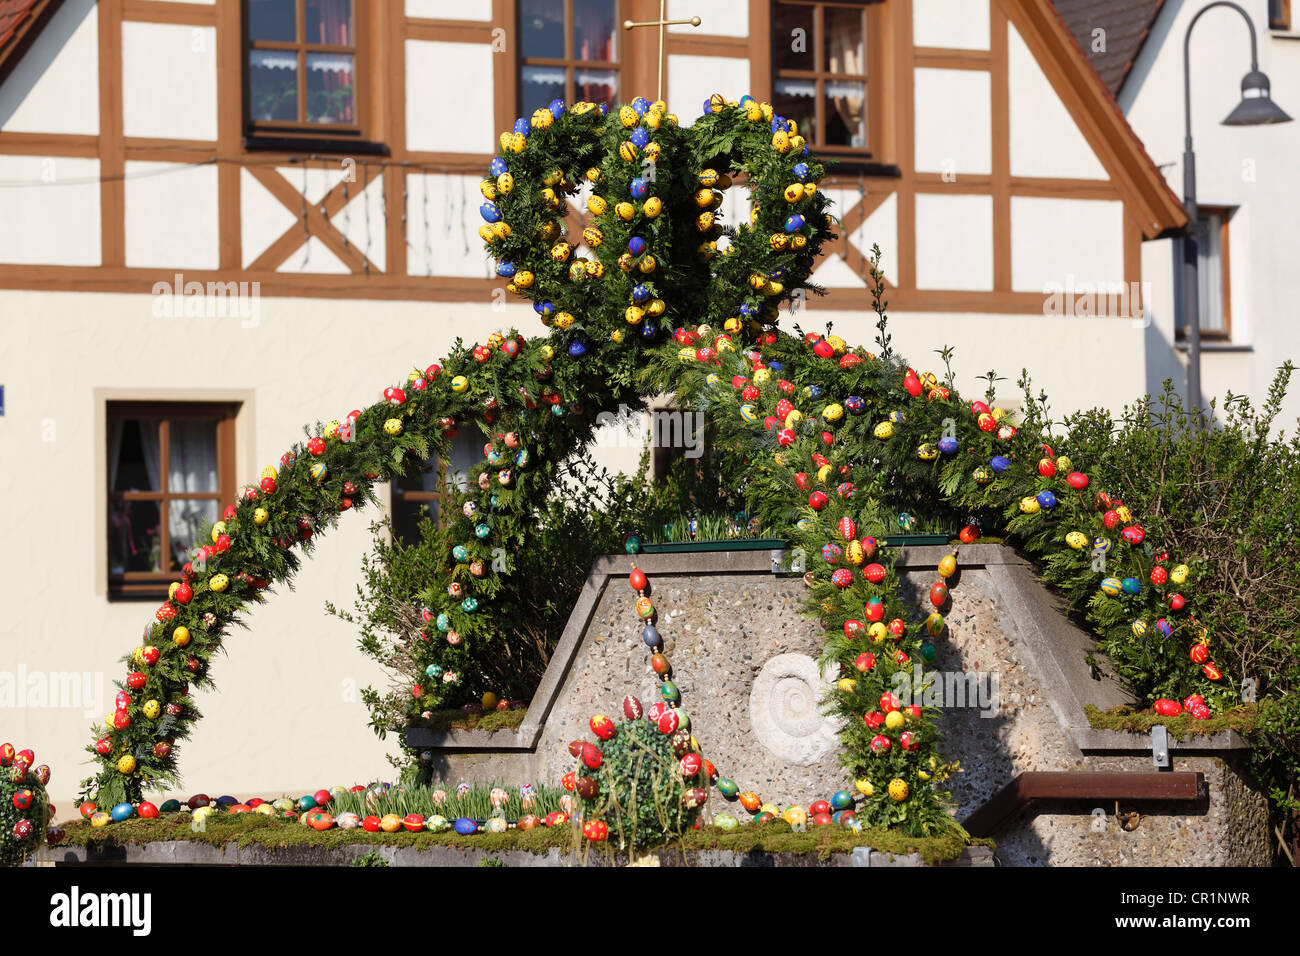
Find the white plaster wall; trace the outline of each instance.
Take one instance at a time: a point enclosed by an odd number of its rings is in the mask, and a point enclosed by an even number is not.
[[[214,165],[195,166],[167,163],[127,162],[125,166],[125,210],[126,266],[138,267],[215,269],[219,265],[218,172]]]
[[[741,37],[749,35],[749,3],[763,0],[710,0],[705,5],[693,0],[667,0],[667,20],[688,20],[696,16],[701,18],[700,27],[694,27],[686,24],[669,26],[667,31],[677,33]],[[740,94],[731,95],[723,93],[730,98],[738,98]]]
[[[491,0],[405,0],[405,16],[413,18],[486,21],[491,19],[492,9]]]
[[[667,83],[666,100],[670,111],[679,115],[682,125],[691,125],[703,112],[704,103],[714,93],[720,93],[728,100],[736,100],[749,91],[749,59],[675,54],[667,57]],[[655,91],[647,91],[643,94],[648,98],[653,97]]]
[[[58,157],[0,155],[0,181],[24,185],[0,186],[0,205],[4,226],[0,228],[0,263],[96,266],[101,263],[101,249],[99,165],[98,160]]]
[[[865,255],[869,254],[873,245],[879,246],[881,253],[880,267],[888,282],[897,283],[898,243],[897,216],[898,206],[897,194],[890,194],[850,236],[850,242]]]
[[[991,291],[993,287],[992,236],[992,196],[918,193],[915,197],[916,209],[916,281],[917,289]]]
[[[95,0],[68,0],[55,14],[0,87],[0,131],[94,135],[98,133],[99,109],[98,86],[98,27]]]
[[[95,462],[95,389],[120,389],[145,397],[163,390],[216,389],[252,393],[237,423],[237,481],[248,484],[302,434],[302,426],[379,400],[382,389],[445,354],[457,336],[480,342],[490,329],[519,327],[530,337],[543,329],[527,305],[494,310],[490,304],[260,298],[252,318],[155,318],[152,296],[2,291],[4,347],[0,349],[0,381],[5,384],[6,412],[0,419],[0,461],[26,463],[0,472],[0,540],[24,546],[0,548],[0,580],[10,600],[0,621],[1,670],[11,673],[89,672],[102,675],[97,707],[0,709],[5,737],[32,747],[52,768],[51,796],[63,812],[70,810],[78,781],[91,771],[84,762],[89,722],[111,709],[112,681],[122,675],[120,656],[134,646],[155,602],[107,602],[96,569],[104,537],[95,520],[104,482]],[[357,630],[322,611],[326,600],[350,608],[371,538],[366,528],[377,512],[343,515],[338,528],[319,536],[319,546],[290,589],[278,586],[268,603],[247,613],[248,630],[233,628],[212,671],[219,689],[196,696],[205,717],[181,752],[186,791],[269,796],[392,776],[384,756],[397,745],[374,738],[353,688],[386,686],[384,674],[356,648]],[[599,463],[632,472],[639,462],[640,444],[606,434],[595,454]],[[358,316],[364,316],[365,335],[358,335]]]
[[[485,44],[408,40],[406,44],[406,137],[409,150],[446,152],[494,153],[497,147],[494,123],[492,48]]]
[[[1125,282],[1123,266],[1123,203],[1118,201],[1109,201],[1012,196],[1011,201],[1012,285],[1014,291],[1042,292],[1049,284],[1059,288],[1075,287],[1081,283],[1114,285]]]
[[[989,49],[990,18],[987,0],[913,0],[913,43],[919,47],[927,47],[984,50]]]
[[[1108,179],[1107,174],[1013,24],[1008,24],[1010,155],[1012,176]]]
[[[991,173],[991,83],[989,73],[982,71],[921,68],[915,70],[915,167],[918,172],[984,174]]]
[[[1191,41],[1193,128],[1199,202],[1238,207],[1229,227],[1233,352],[1206,347],[1202,354],[1202,394],[1222,398],[1228,390],[1248,395],[1256,405],[1264,400],[1275,369],[1286,359],[1300,362],[1300,324],[1296,324],[1294,303],[1300,300],[1300,271],[1294,267],[1300,252],[1300,191],[1295,184],[1295,157],[1300,156],[1300,122],[1253,128],[1224,127],[1220,122],[1240,101],[1240,78],[1249,68],[1249,43],[1245,25],[1237,13],[1226,8],[1211,10],[1198,22]],[[1128,119],[1177,196],[1182,196],[1183,112],[1183,37],[1200,4],[1165,5],[1118,99]],[[1173,349],[1172,254],[1164,242],[1146,244],[1143,251],[1144,281],[1158,281],[1160,290],[1148,349],[1154,388],[1168,374],[1182,390],[1182,355]],[[1270,77],[1274,100],[1293,117],[1300,116],[1300,41],[1269,35],[1266,0],[1242,0],[1257,32],[1259,68]],[[1300,414],[1300,385],[1296,385],[1284,406],[1280,424],[1294,434]]]
[[[123,96],[123,131],[125,136],[213,141],[217,138],[216,51],[216,30],[212,27],[127,21],[122,24]]]
[[[407,192],[407,267],[409,275],[470,277],[479,278],[495,275],[495,266],[476,230],[483,222],[478,210],[483,200],[478,187],[481,176],[430,174],[426,175],[408,175]]]

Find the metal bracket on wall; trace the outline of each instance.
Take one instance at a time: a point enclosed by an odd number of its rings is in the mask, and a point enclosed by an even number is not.
[[[1172,766],[1169,748],[1167,728],[1163,725],[1155,725],[1151,729],[1152,754],[1153,764],[1157,769],[1170,770]]]
[[[770,552],[771,566],[771,574],[781,574],[785,570],[784,566],[784,551],[779,549],[774,549]]]

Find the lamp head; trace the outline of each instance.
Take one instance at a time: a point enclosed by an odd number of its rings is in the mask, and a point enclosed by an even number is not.
[[[1270,94],[1270,84],[1266,74],[1255,70],[1246,74],[1241,83],[1242,100],[1223,121],[1223,125],[1236,126],[1255,126],[1289,122],[1292,118],[1272,101]]]

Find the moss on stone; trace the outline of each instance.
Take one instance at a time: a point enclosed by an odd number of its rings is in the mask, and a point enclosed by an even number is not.
[[[444,732],[455,730],[481,730],[487,732],[493,732],[503,730],[516,730],[525,718],[527,711],[523,709],[512,709],[504,711],[492,711],[482,714],[467,714],[458,709],[446,709],[432,712],[431,718],[419,718],[412,720],[411,726]]]
[[[181,841],[207,844],[219,848],[232,844],[242,848],[257,846],[272,850],[296,847],[312,847],[326,850],[356,845],[426,848],[445,846],[471,851],[522,851],[544,854],[553,849],[577,852],[580,856],[613,861],[615,849],[611,844],[593,845],[581,840],[574,828],[544,828],[465,837],[454,833],[371,833],[358,829],[317,831],[295,821],[255,814],[244,814],[228,817],[209,817],[203,830],[192,830],[189,814],[180,813],[152,820],[131,820],[96,829],[81,820],[68,825],[64,845],[103,849],[156,842]],[[820,861],[862,845],[898,855],[917,852],[928,865],[958,858],[967,844],[992,846],[992,841],[968,838],[957,830],[942,836],[917,838],[882,830],[863,829],[859,834],[842,827],[820,827],[797,833],[781,820],[761,825],[746,825],[730,832],[711,826],[687,832],[681,839],[656,848],[658,853],[722,850],[743,854],[754,852],[815,854]]]
[[[1085,705],[1085,713],[1091,728],[1146,734],[1154,725],[1164,725],[1175,738],[1185,740],[1194,735],[1210,735],[1232,729],[1245,736],[1253,730],[1258,717],[1256,704],[1245,704],[1240,707],[1205,720],[1195,720],[1185,713],[1175,717],[1162,716],[1151,710],[1139,710],[1126,706],[1119,706],[1103,711],[1092,705]]]

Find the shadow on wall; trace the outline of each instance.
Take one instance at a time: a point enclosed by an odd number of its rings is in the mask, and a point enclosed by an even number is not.
[[[1165,323],[1157,322],[1154,317],[1145,327],[1144,344],[1146,356],[1146,370],[1145,393],[1154,396],[1161,394],[1166,380],[1172,380],[1175,390],[1186,399],[1186,370],[1181,357],[1174,344],[1166,335],[1164,329]]]
[[[54,60],[96,5],[96,0],[68,0],[53,15],[29,50],[5,81],[0,93],[0,128],[4,127],[48,71]]]

